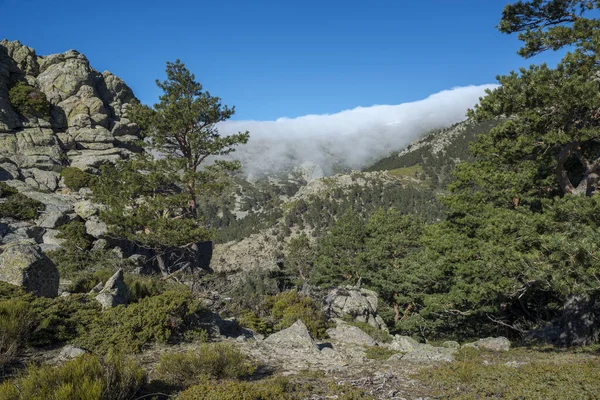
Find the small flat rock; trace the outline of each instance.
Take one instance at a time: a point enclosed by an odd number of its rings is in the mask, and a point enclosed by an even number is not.
[[[486,338],[480,339],[478,341],[465,344],[461,347],[467,347],[485,350],[494,351],[510,351],[511,342],[507,338],[503,337],[498,337],[496,338],[490,337]]]

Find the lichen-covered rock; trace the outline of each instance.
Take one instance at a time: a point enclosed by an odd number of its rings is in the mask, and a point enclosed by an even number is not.
[[[438,347],[428,344],[420,343],[409,337],[405,336],[395,335],[392,342],[383,346],[400,353],[390,357],[389,361],[393,362],[403,360],[418,363],[441,362],[439,361],[450,362],[454,360],[453,354],[459,349],[452,347]]]
[[[121,304],[127,304],[128,300],[128,288],[124,281],[123,270],[119,269],[104,285],[101,291],[95,298],[102,306],[103,309],[111,308]]]
[[[133,153],[142,151],[139,145],[139,128],[126,118],[127,107],[135,98],[132,91],[122,80],[108,72],[101,74],[91,67],[86,57],[74,50],[47,56],[37,56],[34,50],[19,43],[2,40],[0,47],[0,179],[20,179],[35,190],[54,192],[60,188],[58,174],[66,164],[95,173],[103,163],[111,163],[130,157]],[[23,117],[16,112],[9,101],[9,88],[17,81],[23,81],[44,93],[50,104],[50,117]]]
[[[324,310],[325,314],[330,318],[340,318],[349,317],[359,322],[364,322],[378,329],[386,331],[388,330],[382,318],[377,315],[378,300],[377,293],[370,290],[357,288],[348,286],[348,287],[332,289],[326,296]]]
[[[305,324],[300,319],[288,328],[268,336],[263,342],[270,345],[275,345],[283,351],[287,349],[291,349],[304,350],[310,352],[319,351],[312,337]]]
[[[86,350],[76,347],[72,345],[65,345],[61,350],[57,358],[57,361],[65,361],[73,359],[79,357],[88,353]]]
[[[50,229],[55,229],[65,224],[69,221],[69,217],[64,213],[60,211],[49,211],[51,212],[46,212],[41,215],[36,222],[39,227]]]
[[[91,236],[98,239],[103,238],[108,232],[108,228],[106,224],[98,219],[98,218],[94,216],[85,222],[86,233]]]
[[[486,338],[480,339],[478,341],[464,344],[462,347],[467,347],[492,351],[506,351],[510,350],[511,342],[507,338],[503,337],[498,337],[496,338],[490,337]]]
[[[56,297],[58,294],[59,280],[59,273],[57,269],[50,259],[43,254],[38,246],[34,245],[15,245],[7,247],[0,256],[0,280],[15,285],[23,287],[25,290],[44,297]]]
[[[74,204],[74,209],[75,213],[83,219],[86,220],[90,218],[95,215],[97,215],[100,209],[100,206],[95,204],[88,200],[84,200]]]
[[[362,346],[375,346],[377,343],[373,338],[356,326],[349,325],[341,320],[336,320],[336,327],[328,329],[326,332],[331,339],[344,344]]]

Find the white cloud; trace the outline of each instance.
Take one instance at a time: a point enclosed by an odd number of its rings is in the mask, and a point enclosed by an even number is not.
[[[340,163],[343,167],[360,168],[371,162],[405,146],[426,132],[444,127],[463,120],[467,109],[473,107],[485,93],[485,89],[493,88],[497,85],[482,85],[457,88],[436,93],[423,100],[397,105],[377,105],[369,107],[359,107],[333,114],[309,115],[296,118],[282,118],[272,121],[226,121],[219,126],[221,133],[228,134],[238,131],[250,130],[250,139],[248,145],[240,146],[233,156],[237,159],[241,160],[245,171],[251,174],[280,171],[292,165],[297,165],[307,161],[319,164],[326,172],[330,171],[335,163]]]

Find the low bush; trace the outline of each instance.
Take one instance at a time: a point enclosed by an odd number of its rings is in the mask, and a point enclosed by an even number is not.
[[[287,378],[277,377],[254,382],[225,380],[216,382],[204,378],[201,383],[189,388],[178,396],[177,400],[298,400],[312,398],[328,398],[342,400],[368,400],[374,398],[362,390],[348,385],[341,385],[319,378],[313,382],[294,382]]]
[[[329,326],[326,318],[319,307],[312,298],[299,294],[297,291],[293,290],[280,293],[273,296],[268,296],[259,304],[255,306],[253,310],[245,310],[240,313],[239,318],[240,325],[257,332],[264,334],[270,334],[277,331],[288,328],[298,320],[302,320],[314,337],[319,338],[324,338],[326,334],[325,331]]]
[[[539,353],[519,350],[502,353],[492,353],[465,348],[456,354],[456,362],[448,363],[422,371],[417,375],[419,380],[433,390],[436,398],[469,399],[530,399],[534,400],[567,399],[595,399],[600,391],[600,359],[553,352]]]
[[[233,381],[226,381],[216,382],[205,379],[200,383],[191,387],[182,393],[176,398],[179,400],[264,400],[287,399],[295,399],[289,391],[289,382],[284,379],[273,379],[257,382]]]
[[[50,105],[45,94],[36,88],[24,82],[17,82],[9,91],[9,100],[13,108],[23,117],[50,117]]]
[[[377,346],[374,346],[366,348],[365,353],[366,358],[375,360],[379,360],[383,361],[386,360],[393,355],[398,353],[398,351],[391,350],[383,347]]]
[[[24,220],[35,219],[45,208],[44,204],[36,200],[31,199],[23,194],[17,193],[12,193],[7,196],[6,197],[3,192],[4,201],[0,203],[0,217],[5,218],[13,218],[19,220]]]
[[[312,298],[298,294],[296,291],[288,291],[269,298],[268,303],[271,310],[271,316],[275,323],[275,330],[281,330],[289,327],[295,323],[298,319],[302,320],[314,337],[319,338],[325,337],[325,332],[328,327],[327,320],[321,310]]]
[[[169,290],[156,296],[143,298],[139,302],[124,306],[120,306],[104,311],[88,325],[86,332],[74,340],[75,345],[103,354],[114,348],[125,353],[138,352],[150,343],[155,342],[164,343],[183,340],[186,332],[198,329],[197,322],[203,310],[198,300],[194,299],[190,290]]]
[[[73,400],[130,400],[146,381],[145,371],[132,360],[111,354],[103,359],[90,355],[85,355],[69,361],[58,367],[48,366],[30,366],[21,376],[0,385],[0,400],[68,399]]]
[[[50,345],[75,339],[79,334],[85,334],[87,328],[101,313],[101,307],[94,299],[81,295],[74,295],[67,297],[59,297],[54,299],[37,297],[15,286],[0,281],[0,303],[4,304],[3,308],[19,315],[24,316],[22,320],[27,321],[22,339],[26,344],[36,347]],[[18,312],[15,310],[24,310]]]
[[[94,180],[97,178],[91,174],[81,170],[75,167],[66,167],[61,170],[60,174],[63,179],[65,185],[70,189],[76,191],[80,190],[81,188],[93,186]]]
[[[14,359],[20,346],[21,346],[25,339],[31,322],[29,312],[29,305],[25,302],[21,300],[4,300],[0,302],[0,370]]]
[[[0,198],[6,198],[18,193],[17,189],[14,188],[9,185],[5,182],[0,182]]]
[[[156,370],[162,380],[171,384],[178,385],[185,387],[199,383],[204,379],[208,378],[217,379],[229,379],[238,378],[252,374],[256,368],[237,347],[227,343],[203,343],[198,350],[180,353],[167,353],[162,355]]]

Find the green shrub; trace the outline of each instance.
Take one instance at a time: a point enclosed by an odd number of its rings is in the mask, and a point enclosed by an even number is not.
[[[242,377],[252,374],[256,368],[249,362],[244,354],[236,347],[228,343],[203,343],[198,350],[180,353],[167,353],[162,355],[156,370],[162,380],[171,384],[179,385],[185,387],[200,383],[204,378],[221,379],[230,379]]]
[[[176,340],[182,340],[186,331],[198,329],[197,324],[199,317],[203,310],[198,300],[195,300],[189,290],[169,290],[157,296],[143,298],[139,302],[126,306],[119,306],[102,312],[73,343],[99,353],[106,353],[113,348],[126,353],[138,352],[150,343],[154,342],[165,343]]]
[[[81,335],[86,335],[87,330],[90,325],[101,316],[101,308],[99,303],[92,298],[85,295],[71,295],[71,296],[52,299],[33,297],[29,298],[33,323],[27,339],[28,344],[39,347],[40,346],[54,345],[58,343],[71,341]]]
[[[17,193],[8,195],[0,205],[0,217],[6,218],[7,217],[22,220],[35,219],[45,208],[44,204],[36,200],[31,199],[23,194]]]
[[[0,400],[35,400],[39,399],[100,400],[124,400],[132,398],[145,382],[145,371],[130,359],[119,356],[109,355],[103,359],[89,355],[85,355],[69,361],[58,367],[46,366],[30,366],[24,374],[0,385]]]
[[[244,310],[238,319],[239,324],[244,327],[250,329],[255,332],[263,334],[268,334],[273,333],[273,328],[272,324],[269,319],[258,316],[257,313],[251,310]]]
[[[10,197],[10,196],[18,193],[18,190],[12,187],[5,182],[0,182],[0,198],[6,198]]]
[[[14,109],[23,117],[50,117],[50,104],[47,99],[45,94],[36,88],[24,82],[18,82],[9,90],[9,100]]]
[[[386,360],[393,355],[399,353],[393,350],[387,349],[383,347],[377,346],[371,346],[373,347],[368,347],[365,351],[366,358],[370,359],[379,360]]]
[[[5,304],[5,309],[15,312],[26,306],[20,304],[26,304],[27,313],[18,312],[19,315],[27,315],[23,319],[27,324],[22,340],[32,346],[42,346],[51,345],[72,340],[80,334],[84,335],[88,327],[101,313],[101,308],[98,302],[88,296],[74,295],[68,297],[48,298],[37,297],[24,291],[20,288],[0,281],[0,302]]]
[[[592,358],[565,353],[537,353],[517,350],[504,353],[489,353],[472,349],[464,349],[456,354],[456,361],[421,371],[418,375],[418,379],[433,390],[436,398],[469,399],[530,399],[534,400],[567,399],[594,399],[600,392],[600,359]]]
[[[25,338],[31,322],[29,312],[29,307],[27,303],[21,300],[4,300],[0,302],[0,370],[7,364],[11,362],[17,354],[18,349],[22,344]]]
[[[287,399],[292,399],[288,386],[288,381],[284,379],[272,379],[259,382],[229,381],[216,382],[208,380],[204,380],[199,384],[190,388],[182,393],[176,398],[179,400],[264,400]]]
[[[65,185],[70,189],[77,191],[82,188],[87,187],[92,187],[96,177],[75,167],[66,167],[61,170],[60,174],[63,179]]]
[[[298,319],[302,320],[314,337],[319,338],[325,337],[325,332],[328,327],[327,320],[317,304],[310,297],[301,295],[294,291],[288,291],[269,298],[268,303],[271,310],[271,316],[275,322],[275,330],[281,330],[289,327],[295,323]]]

